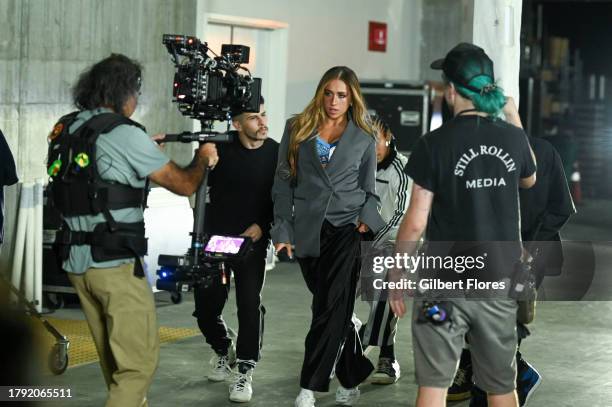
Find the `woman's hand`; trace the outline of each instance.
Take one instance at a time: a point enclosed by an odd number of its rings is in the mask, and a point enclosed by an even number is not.
[[[370,230],[367,224],[361,222],[360,221],[357,229],[359,233],[366,233]]]
[[[292,259],[293,258],[292,251],[292,245],[289,243],[278,243],[274,244],[276,254],[278,255],[280,251],[286,249],[288,257]]]

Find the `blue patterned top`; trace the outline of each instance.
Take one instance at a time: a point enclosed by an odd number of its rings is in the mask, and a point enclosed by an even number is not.
[[[317,134],[317,150],[321,164],[325,167],[329,162],[333,153],[337,146],[339,140],[335,142],[330,144],[323,140]]]

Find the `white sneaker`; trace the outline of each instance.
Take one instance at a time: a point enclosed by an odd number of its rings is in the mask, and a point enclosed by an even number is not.
[[[315,407],[315,402],[316,400],[314,396],[314,392],[306,389],[302,389],[300,393],[298,395],[295,401],[295,407]]]
[[[347,406],[351,406],[356,403],[360,395],[360,391],[357,387],[349,389],[347,389],[339,385],[339,386],[336,392],[336,405]]]
[[[229,391],[229,400],[235,402],[249,402],[252,397],[252,379],[253,369],[248,369],[245,373],[241,373],[238,371],[234,372],[233,382],[230,386]]]
[[[236,361],[236,353],[233,344],[229,347],[228,355],[223,356],[215,354],[211,359],[210,363],[212,368],[208,376],[208,380],[214,382],[219,382],[224,381],[230,378],[232,372],[231,367]]]

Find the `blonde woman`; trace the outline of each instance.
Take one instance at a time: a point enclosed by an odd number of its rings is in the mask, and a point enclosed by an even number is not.
[[[384,226],[379,210],[379,199],[375,192],[376,158],[376,144],[356,75],[350,68],[340,66],[329,69],[320,80],[314,97],[303,112],[288,120],[280,146],[278,166],[272,193],[274,202],[274,221],[271,233],[277,252],[285,249],[292,258],[292,244],[308,288],[313,295],[312,308],[312,322],[305,341],[305,353],[300,382],[302,389],[295,402],[296,407],[313,407],[315,402],[314,391],[328,392],[330,377],[336,374],[341,385],[336,392],[336,403],[342,405],[351,405],[359,396],[357,385],[371,373],[373,366],[363,354],[359,338],[352,319],[358,275],[361,235],[370,231],[375,233]]]

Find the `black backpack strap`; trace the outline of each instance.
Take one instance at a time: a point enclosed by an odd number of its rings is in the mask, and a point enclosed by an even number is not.
[[[60,251],[64,260],[68,259],[69,251],[69,247],[75,245],[87,245],[91,246],[92,259],[97,262],[126,259],[132,257],[135,261],[134,274],[139,277],[144,277],[144,271],[142,266],[141,257],[147,254],[148,243],[145,237],[145,227],[144,222],[126,223],[115,222],[115,229],[113,229],[109,223],[101,223],[95,226],[94,230],[90,232],[76,231],[71,231],[65,223],[60,230],[56,232],[56,238],[55,242],[60,246]]]
[[[97,171],[97,167],[93,164],[89,169],[92,180],[90,195],[96,211],[101,212],[108,224],[111,231],[117,230],[117,224],[109,211],[139,204],[144,207],[145,203],[145,190],[136,188],[125,185],[106,182],[102,180]],[[111,131],[120,125],[130,125],[135,126],[144,131],[144,127],[124,116],[113,112],[109,112],[96,115],[83,124],[79,131],[83,131],[83,137],[86,137],[90,145],[91,151],[95,153],[95,143],[98,137]]]
[[[146,130],[142,125],[120,114],[112,112],[108,112],[104,113],[101,113],[94,116],[81,125],[84,128],[88,128],[94,131],[94,134],[101,135],[110,132],[116,127],[123,124],[137,127],[144,131]]]

